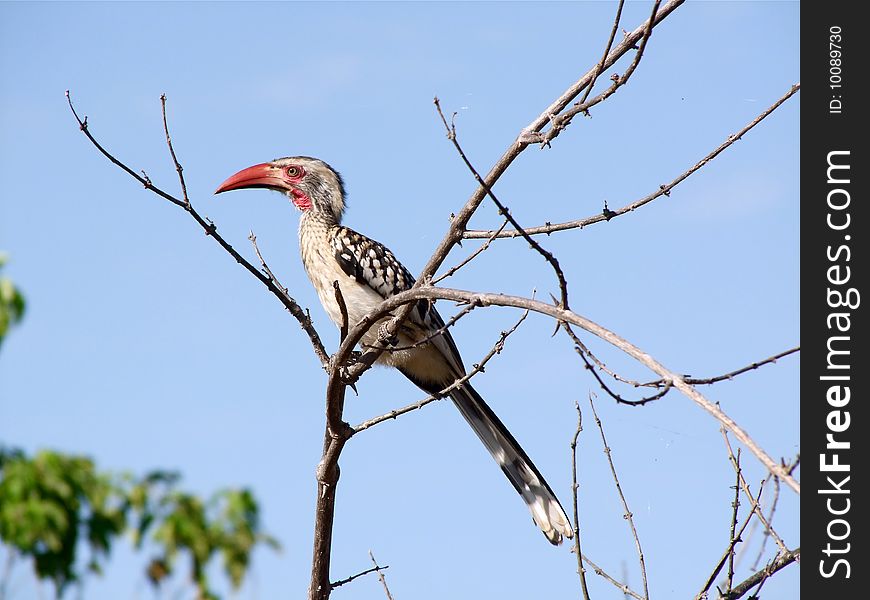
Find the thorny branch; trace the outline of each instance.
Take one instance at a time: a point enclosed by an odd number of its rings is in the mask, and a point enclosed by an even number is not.
[[[662,196],[669,196],[671,191],[690,176],[708,164],[726,149],[741,138],[800,90],[800,83],[796,83],[784,95],[749,123],[737,132],[728,136],[726,140],[696,163],[690,168],[679,175],[669,183],[658,186],[655,191],[635,201],[615,210],[607,209],[595,215],[582,219],[558,223],[549,223],[539,226],[525,228],[526,233],[531,235],[550,234],[555,232],[584,227],[597,223],[610,220],[616,217],[632,212]],[[480,230],[466,230],[463,236],[466,239],[476,239],[487,238],[493,235],[494,231]],[[495,235],[495,238],[513,238],[521,235],[519,231],[503,230]]]
[[[183,169],[176,156],[170,136],[166,111],[166,94],[161,94],[160,98],[161,104],[163,125],[166,138],[167,145],[172,159],[177,172],[182,192],[183,200],[186,206],[190,206],[190,202],[187,191],[186,185],[183,174]]]
[[[388,298],[375,310],[364,316],[361,323],[373,323],[400,307],[422,299],[434,300],[441,299],[459,302],[478,302],[485,306],[508,306],[531,310],[580,327],[621,350],[667,381],[671,381],[673,386],[715,418],[738,438],[764,465],[770,472],[779,477],[796,492],[800,494],[800,485],[785,469],[781,464],[775,461],[729,416],[715,403],[709,400],[692,386],[686,383],[683,377],[665,367],[650,355],[613,332],[574,312],[533,299],[502,294],[476,292],[427,286],[417,286]]]
[[[99,143],[92,134],[86,117],[81,120],[74,107],[68,90],[66,96],[70,109],[82,132],[98,151],[114,164],[135,179],[147,189],[175,205],[185,209],[209,237],[213,239],[242,266],[269,289],[300,324],[308,336],[315,353],[323,366],[327,364],[329,359],[321,340],[309,316],[272,277],[261,272],[235,250],[219,233],[215,224],[197,212],[189,201],[181,200],[159,188],[145,175],[140,175],[114,156]],[[167,135],[167,142],[171,149],[171,140]],[[165,111],[165,99],[161,102]]]
[[[742,474],[740,466],[740,450],[739,448],[737,454],[732,463],[735,469],[737,481],[734,487],[735,492],[733,504],[733,511],[730,532],[730,551],[728,555],[728,569],[726,581],[726,589],[730,590],[733,584],[734,570],[735,546],[740,540],[736,534],[736,529],[740,503],[740,483],[742,479]]]
[[[630,588],[628,585],[617,580],[602,569],[585,555],[583,555],[582,560],[587,564],[591,566],[593,571],[618,589],[623,594],[639,600],[645,600],[642,596]]]
[[[739,463],[739,448],[736,457],[731,446],[726,430],[719,428],[728,451],[729,459],[736,472],[738,489],[742,489],[745,494],[748,498],[752,499],[752,494],[746,481],[742,474]],[[789,550],[782,539],[773,528],[769,521],[764,515],[760,505],[756,505],[752,506],[755,513],[769,535],[774,538],[781,551],[786,552]]]
[[[592,99],[579,102],[552,119],[550,129],[543,134],[538,141],[544,146],[549,146],[551,141],[569,125],[576,114],[588,114],[589,109],[605,100],[612,95],[621,87],[627,83],[635,71],[643,56],[647,44],[651,36],[654,24],[662,0],[656,0],[653,5],[652,12],[646,25],[634,58],[629,66],[621,76],[615,73],[611,76],[612,85]],[[598,68],[598,74],[603,69]],[[593,79],[597,78],[597,74]]]
[[[574,546],[571,551],[575,553],[577,561],[577,572],[580,580],[581,590],[584,600],[590,600],[586,579],[586,570],[582,563],[589,564],[595,573],[616,587],[626,596],[630,596],[638,600],[646,600],[641,595],[632,590],[624,583],[618,581],[589,559],[581,550],[579,516],[579,503],[578,498],[579,484],[577,470],[577,448],[579,436],[582,431],[582,414],[579,403],[575,401],[575,407],[578,417],[577,425],[570,445],[572,469],[572,492],[574,539]]]
[[[624,0],[619,0],[613,25],[601,59],[596,67],[595,72],[582,97],[579,101],[579,105],[585,103],[594,87],[597,80],[600,75],[604,70],[606,61],[614,42],[617,31],[618,31],[624,4]]]
[[[332,583],[330,585],[332,589],[335,589],[351,582],[361,577],[374,572],[380,573],[380,571],[388,569],[389,565],[381,566],[376,564],[372,567],[350,576]]]
[[[629,400],[624,398],[611,389],[603,380],[590,362],[587,356],[592,358],[601,368],[602,364],[572,330],[564,322],[560,325],[572,339],[575,350],[584,362],[585,367],[593,376],[599,384],[603,391],[613,398],[618,403],[633,406],[640,406],[663,397],[672,389],[672,383],[668,382],[660,391],[653,395],[634,400]]]
[[[775,363],[781,358],[791,355],[800,351],[800,345],[790,349],[730,372],[720,375],[708,378],[698,379],[687,377],[685,382],[695,385],[707,385],[726,380],[730,380],[737,376],[756,369],[762,366]],[[643,385],[658,385],[660,382],[651,382]]]
[[[755,573],[739,584],[735,586],[729,593],[722,595],[722,600],[736,600],[751,590],[754,586],[763,584],[770,576],[792,563],[800,560],[801,551],[799,547],[794,550],[779,554],[763,569]]]
[[[574,539],[574,550],[577,561],[577,572],[580,580],[581,590],[584,600],[590,600],[585,574],[586,570],[583,566],[583,557],[580,538],[579,511],[579,503],[578,498],[579,486],[577,472],[577,444],[579,436],[582,431],[582,413],[578,402],[575,400],[575,408],[578,416],[576,429],[570,445],[571,453],[572,477],[572,492]]]
[[[407,350],[420,347],[430,342],[435,338],[441,335],[458,322],[462,318],[472,312],[478,306],[470,304],[465,306],[459,311],[448,319],[442,327],[438,328],[416,342],[405,345],[401,345],[397,344],[386,349],[385,352],[395,352]],[[364,343],[361,347],[365,348],[367,347]]]
[[[779,480],[770,473],[765,481],[772,478],[774,483],[774,491],[767,518],[768,523],[772,524],[777,507],[781,488]],[[758,568],[758,565],[764,556],[767,542],[770,536],[769,531],[765,530],[765,535],[760,546],[756,557],[751,568],[754,570]],[[798,454],[795,459],[786,465],[786,469],[789,474],[793,473],[800,463],[800,455]],[[753,528],[756,524],[754,521]],[[750,533],[751,536],[753,530]]]
[[[633,406],[640,406],[663,397],[672,389],[672,383],[662,379],[645,382],[639,382],[625,378],[607,367],[570,329],[566,327],[566,332],[572,339],[576,351],[583,361],[586,369],[590,371],[602,389],[618,403]],[[797,346],[727,373],[707,378],[693,378],[687,375],[683,376],[686,383],[692,385],[709,385],[727,380],[769,364],[775,363],[780,359],[800,351],[801,347]],[[611,389],[598,374],[594,367],[596,367],[617,381],[635,387],[660,388],[659,392],[650,396],[632,400],[623,397]]]
[[[747,526],[752,520],[755,512],[751,509],[739,529],[735,532],[732,532],[729,538],[729,542],[724,552],[706,581],[703,588],[695,598],[697,600],[702,600],[706,598],[708,591],[726,563],[733,555],[737,543],[741,541],[741,537]],[[763,487],[759,492],[758,498],[751,498],[754,507],[758,505]],[[735,512],[737,507],[732,507]]]
[[[432,284],[434,285],[451,276],[474,259],[480,254],[485,251],[491,246],[492,242],[498,235],[508,225],[509,220],[505,219],[500,227],[494,231],[492,235],[488,237],[484,243],[464,259],[446,271],[440,276],[432,280]]]
[[[558,280],[561,296],[561,306],[568,308],[568,298],[567,281],[557,259],[553,254],[546,250],[531,237],[523,229],[511,214],[508,208],[503,205],[494,194],[491,187],[483,179],[467,157],[458,140],[456,132],[455,123],[448,123],[441,108],[439,99],[435,97],[434,104],[447,132],[447,136],[454,146],[463,161],[477,182],[484,190],[499,210],[499,214],[505,217],[511,224],[524,238],[535,251],[542,255],[551,266],[555,273]]]
[[[594,394],[589,394],[589,400],[590,406],[593,413],[594,419],[599,430],[601,439],[616,489],[620,498],[624,511],[624,517],[627,521],[635,543],[641,572],[643,588],[643,597],[648,600],[649,596],[648,583],[644,557],[638,533],[633,519],[633,515],[628,505],[619,480],[612,458],[611,449],[607,442],[602,423],[595,408],[593,398]]]
[[[392,595],[386,582],[385,576],[382,572],[382,570],[378,568],[378,564],[374,556],[372,551],[370,549],[369,554],[370,558],[378,574],[378,578],[385,592],[387,600],[393,600]]]
[[[453,247],[462,240],[469,220],[487,195],[486,188],[491,189],[516,158],[534,141],[528,135],[541,132],[552,118],[572,102],[594,80],[598,64],[572,85],[534,120],[522,130],[516,139],[483,179],[487,187],[479,186],[459,212],[455,215],[445,236],[436,248],[418,276],[415,287],[428,284]],[[670,0],[655,12],[653,20],[645,22],[627,35],[608,55],[604,68],[608,68],[629,51],[656,25],[673,12],[685,0]],[[377,359],[387,346],[383,343],[378,347],[369,349],[364,355],[343,373],[342,382],[355,382]],[[344,364],[363,335],[374,324],[364,319],[349,331],[348,338],[341,344],[334,359],[340,364]],[[394,334],[411,309],[411,305],[405,305],[390,320],[385,327],[387,334]],[[339,384],[336,377],[331,376],[328,385],[327,397],[331,397],[331,390]]]
[[[487,354],[463,377],[456,380],[451,384],[436,394],[431,395],[424,399],[365,421],[353,427],[353,435],[388,420],[393,420],[402,415],[420,409],[429,404],[445,397],[454,389],[466,382],[479,373],[484,372],[486,364],[496,355],[501,353],[508,337],[518,329],[527,316],[529,311],[525,311],[517,322],[508,330],[502,331],[498,340]]]

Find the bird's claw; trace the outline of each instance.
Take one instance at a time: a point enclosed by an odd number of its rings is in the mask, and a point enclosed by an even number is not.
[[[390,333],[386,323],[383,323],[378,329],[377,338],[379,342],[385,345],[394,346],[398,344],[399,340],[397,336]]]

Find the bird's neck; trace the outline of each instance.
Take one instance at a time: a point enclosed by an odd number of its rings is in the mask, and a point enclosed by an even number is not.
[[[312,210],[303,211],[300,220],[300,230],[304,228],[312,228],[317,229],[324,228],[328,229],[336,226],[340,223],[330,211]]]
[[[310,210],[302,213],[299,224],[299,235],[300,249],[306,264],[317,255],[326,255],[330,253],[329,246],[332,233],[339,225],[333,215],[317,211]]]

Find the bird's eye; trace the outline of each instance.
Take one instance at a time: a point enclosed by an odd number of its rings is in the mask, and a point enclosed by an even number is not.
[[[296,179],[304,175],[304,171],[301,166],[293,165],[286,168],[286,173],[288,177]]]

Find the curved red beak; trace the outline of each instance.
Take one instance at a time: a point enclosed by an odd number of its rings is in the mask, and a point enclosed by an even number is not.
[[[265,188],[281,190],[287,190],[288,186],[284,179],[283,174],[281,169],[274,166],[270,163],[261,163],[242,170],[231,176],[220,185],[215,192],[215,194],[238,189],[251,188]]]

